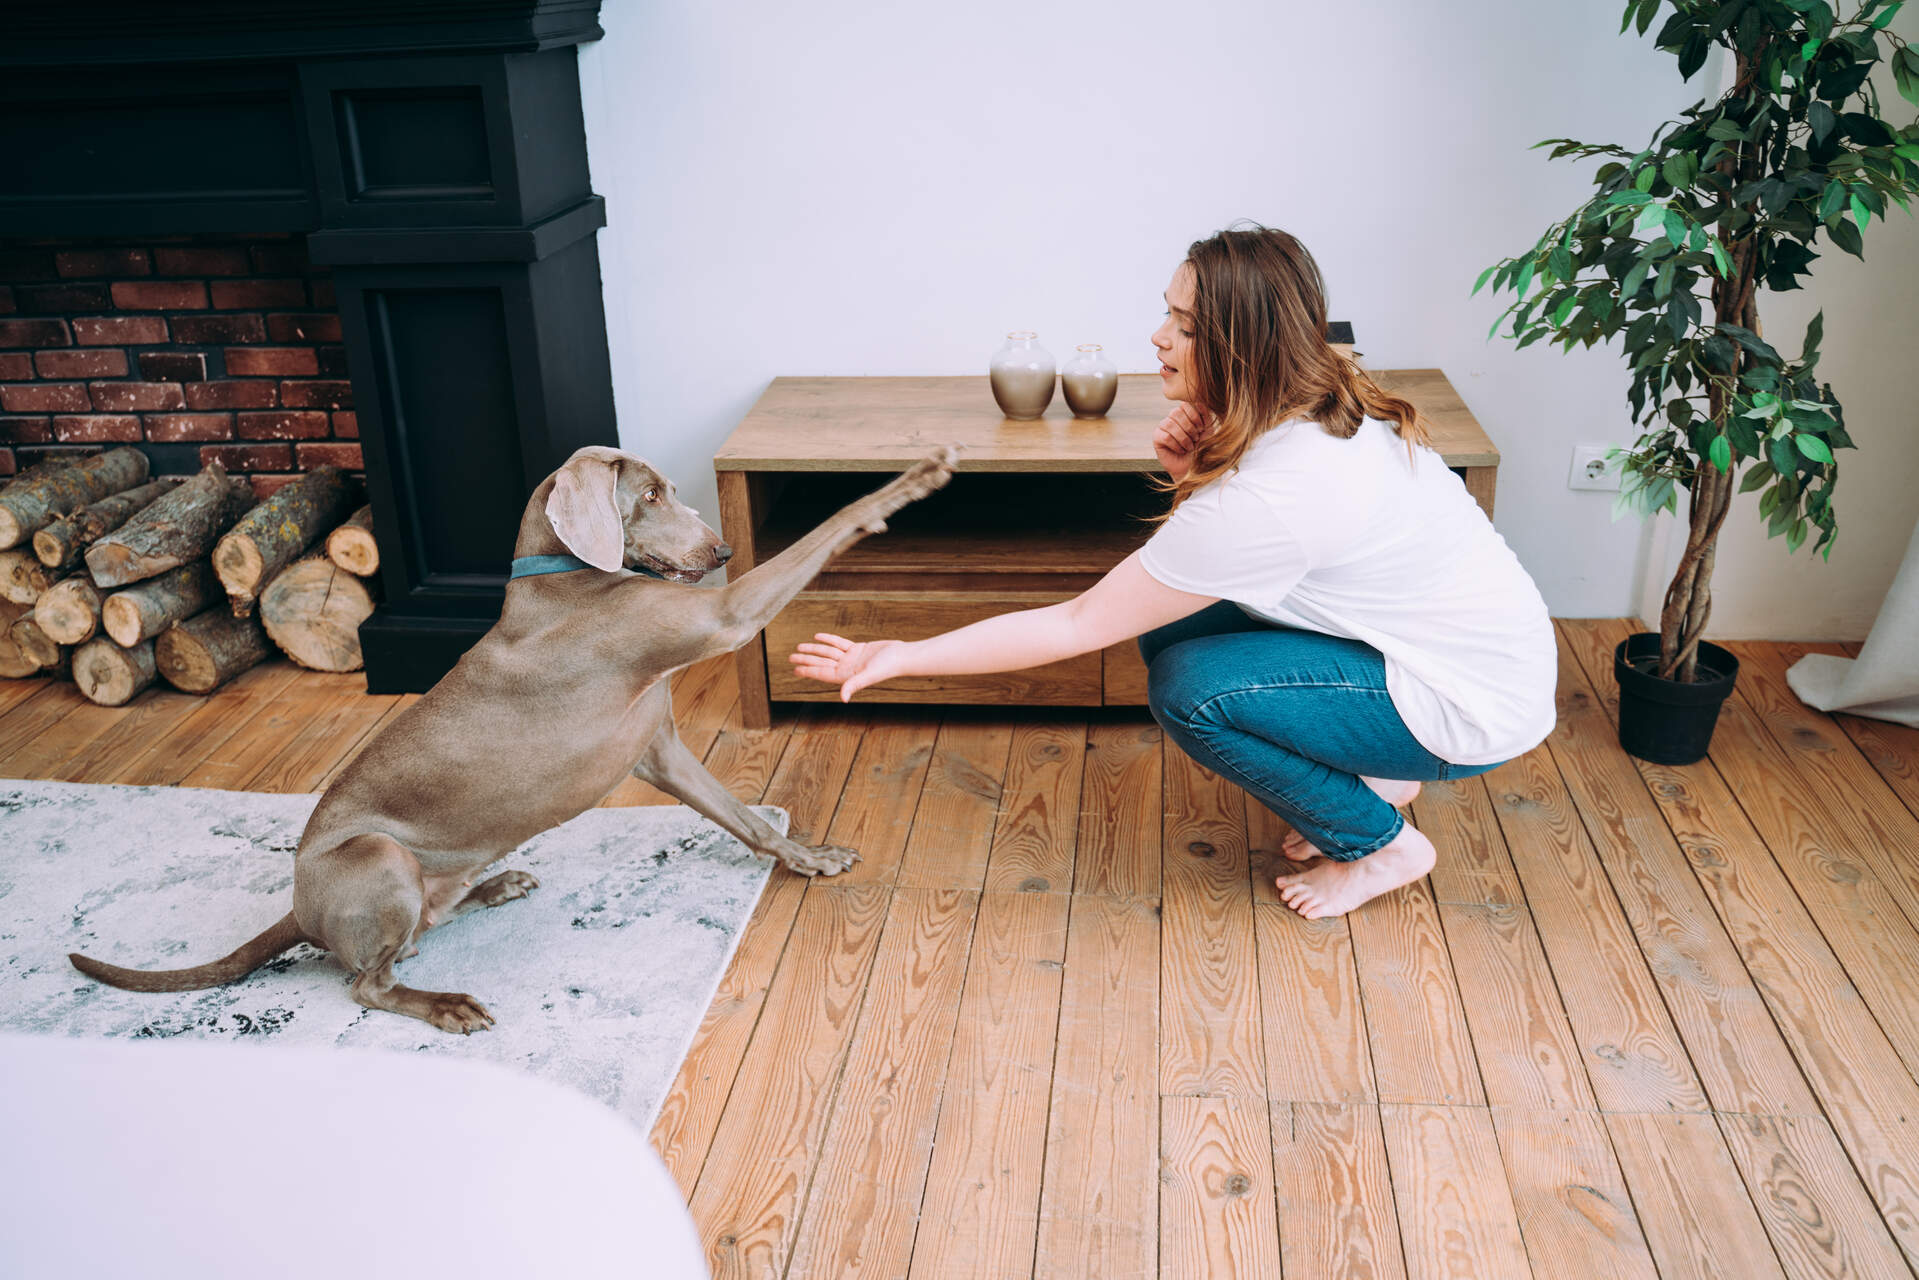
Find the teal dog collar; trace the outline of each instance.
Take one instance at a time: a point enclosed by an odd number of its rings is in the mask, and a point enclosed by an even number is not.
[[[512,559],[509,580],[595,567],[573,555],[537,555]],[[636,572],[651,578],[663,580],[662,575],[641,566]]]

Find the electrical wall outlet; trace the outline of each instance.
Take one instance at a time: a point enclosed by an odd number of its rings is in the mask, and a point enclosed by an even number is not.
[[[1607,467],[1606,456],[1613,446],[1599,444],[1580,444],[1573,447],[1567,487],[1577,490],[1594,490],[1615,491],[1620,488],[1620,475]]]

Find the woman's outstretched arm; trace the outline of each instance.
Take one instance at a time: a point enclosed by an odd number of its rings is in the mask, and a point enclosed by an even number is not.
[[[843,702],[863,687],[901,676],[983,674],[1038,666],[1105,647],[1183,618],[1216,602],[1214,598],[1168,588],[1145,571],[1135,552],[1077,598],[1049,606],[1004,614],[920,641],[881,640],[858,642],[825,633],[799,646],[789,659],[799,675],[840,685]]]

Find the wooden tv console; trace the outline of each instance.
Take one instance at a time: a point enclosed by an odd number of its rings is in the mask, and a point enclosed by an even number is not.
[[[867,539],[834,561],[737,655],[740,699],[747,727],[767,727],[773,701],[832,701],[837,689],[793,676],[786,658],[794,644],[824,630],[857,638],[921,638],[995,614],[1062,601],[1085,589],[1142,543],[1151,531],[1143,518],[1164,507],[1148,476],[1160,473],[1149,439],[1168,409],[1155,374],[1122,375],[1116,403],[1106,419],[1074,420],[1058,396],[1043,420],[1016,421],[1000,418],[984,377],[777,377],[715,457],[723,535],[734,549],[731,571],[742,572],[778,553],[829,513],[945,442],[960,447],[957,473],[946,489],[897,513],[885,534]],[[1131,642],[1031,670],[980,676],[899,679],[862,692],[862,701],[1015,705],[1144,705],[1146,671]],[[1373,372],[1380,384],[1412,401],[1426,416],[1442,456],[1491,515],[1499,455],[1443,374],[1436,370]]]

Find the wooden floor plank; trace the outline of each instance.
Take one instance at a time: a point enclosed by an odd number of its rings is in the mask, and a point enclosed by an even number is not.
[[[420,700],[421,694],[403,694],[393,698],[390,705],[361,738],[346,751],[313,789],[317,791],[323,791],[330,787],[349,765],[405,711]]]
[[[1708,1103],[1638,946],[1548,751],[1541,748],[1503,766],[1489,783],[1490,794],[1557,985],[1581,1051],[1581,1060],[1602,1109],[1629,1111],[1704,1111]]]
[[[1162,743],[1159,728],[1123,723],[1100,723],[1088,726],[1073,893],[1157,900],[1161,892]]]
[[[1533,1276],[1519,1231],[1518,1219],[1489,1112],[1483,1107],[1382,1104],[1380,1110],[1408,1275],[1413,1280],[1521,1280]],[[1540,1280],[1557,1279],[1561,1272],[1543,1271]]]
[[[1837,712],[1833,718],[1878,773],[1889,788],[1897,794],[1910,813],[1919,818],[1919,728],[1884,720]]]
[[[1348,916],[1379,1101],[1440,1106],[1484,1105],[1485,1097],[1443,929],[1427,882],[1421,881],[1371,901]]]
[[[787,949],[792,960],[778,971],[689,1204],[715,1280],[764,1280],[785,1275],[801,1204],[817,1158],[892,892],[883,885],[810,890],[804,895]]]
[[[656,1119],[651,1138],[687,1195],[695,1188],[787,947],[809,880],[776,866],[757,903],[719,987]],[[839,732],[816,732],[794,737],[790,720],[767,731],[723,731],[707,755],[708,769],[741,798],[786,809],[791,837],[805,844],[819,843],[838,804],[865,725],[864,716],[849,714]],[[780,749],[793,747],[790,760]]]
[[[1492,1115],[1522,1234],[1535,1274],[1546,1278],[1570,1275],[1637,1280],[1654,1280],[1658,1276],[1602,1119],[1591,1111],[1529,1110],[1494,1106]]]
[[[26,771],[25,758],[28,752],[44,750],[42,739],[51,735],[54,726],[72,712],[89,704],[70,681],[36,679],[18,682],[31,686],[30,692],[0,715],[0,776],[21,777],[37,776]],[[64,758],[63,752],[56,750],[49,754],[50,759]]]
[[[1273,1104],[1271,1118],[1278,1221],[1284,1280],[1401,1280],[1407,1276],[1378,1107],[1297,1102]]]
[[[1711,763],[1672,767],[1636,762],[1670,827],[1740,951],[1796,1060],[1889,1226],[1909,1252],[1919,1246],[1919,1174],[1911,1153],[1919,1148],[1914,1119],[1919,1116],[1919,1090],[1881,1026],[1858,993],[1834,948],[1850,949],[1854,935],[1843,930],[1826,937]],[[1590,683],[1595,670],[1609,672],[1613,638],[1604,626],[1582,622],[1563,625],[1596,699],[1616,717],[1616,701],[1605,686]]]
[[[907,1273],[935,1132],[939,1101],[951,1056],[955,1024],[979,896],[975,890],[895,888],[818,1162],[795,1239],[788,1280],[837,1280],[850,1275],[902,1276]],[[858,886],[828,890],[833,893],[858,892]]]
[[[1709,1115],[1610,1113],[1604,1117],[1644,1236],[1663,1280],[1764,1280],[1785,1275],[1713,1118]]]
[[[1160,1092],[1167,1095],[1258,1098],[1264,1095],[1265,1069],[1259,1034],[1257,975],[1246,851],[1244,792],[1172,749],[1164,758],[1164,789],[1161,952]]]
[[[35,695],[42,687],[55,683],[50,676],[34,676],[22,678],[0,678],[0,718],[21,702]]]
[[[1273,1147],[1266,1104],[1258,1098],[1169,1096],[1161,1100],[1160,1255],[1159,1276],[1165,1279],[1278,1276],[1281,1266],[1273,1168]]]
[[[1073,885],[1080,816],[1081,788],[1086,766],[1087,734],[1082,723],[1027,721],[1014,726],[1010,741],[1005,775],[984,882],[989,893],[1069,891]]]
[[[53,767],[46,776],[61,781],[93,780],[114,775],[144,755],[154,741],[170,733],[203,704],[204,699],[168,688],[151,688],[116,715],[110,727]]]
[[[193,771],[213,751],[245,727],[303,674],[291,662],[273,662],[259,664],[238,676],[205,699],[187,717],[151,743],[146,751],[109,776],[91,779],[128,785],[175,785]]]
[[[979,717],[966,708],[947,713],[940,726],[896,881],[903,887],[980,889],[984,882],[1015,731],[1011,722]]]
[[[1073,896],[1053,1075],[1034,1275],[1056,1280],[1112,1280],[1117,1277],[1149,1277],[1157,1273],[1157,1153],[1159,1148],[1156,1039],[1159,945],[1157,904],[1148,899],[1082,894]],[[1095,827],[1104,826],[1104,818],[1089,813]]]
[[[1065,893],[1026,892],[982,894],[923,1204],[915,1208],[918,1220],[908,1280],[994,1280],[1033,1273],[1052,1075],[1056,1049],[1070,899]]]
[[[1578,1109],[1596,1106],[1577,1044],[1500,831],[1483,777],[1425,788],[1413,807],[1415,821],[1441,852],[1430,882],[1441,898],[1437,906],[1486,1096],[1493,1105],[1537,1109]]]
[[[887,709],[875,716],[864,734],[826,842],[858,851],[860,860],[834,878],[837,884],[892,883],[898,873],[933,753],[938,727],[938,715],[909,714]]]
[[[1720,1114],[1719,1126],[1745,1177],[1747,1191],[1757,1208],[1787,1275],[1822,1278],[1900,1276],[1907,1264],[1858,1178],[1834,1132],[1820,1116],[1774,1117]]]
[[[314,790],[398,702],[397,695],[367,696],[357,672],[354,679],[295,731],[286,744],[240,785],[245,789],[289,793],[307,793]]]
[[[1774,1115],[1812,1114],[1818,1109],[1750,974],[1631,758],[1619,748],[1615,728],[1592,693],[1581,666],[1562,633],[1559,638],[1559,719],[1547,745],[1689,1053],[1691,1061],[1715,1110]]]

